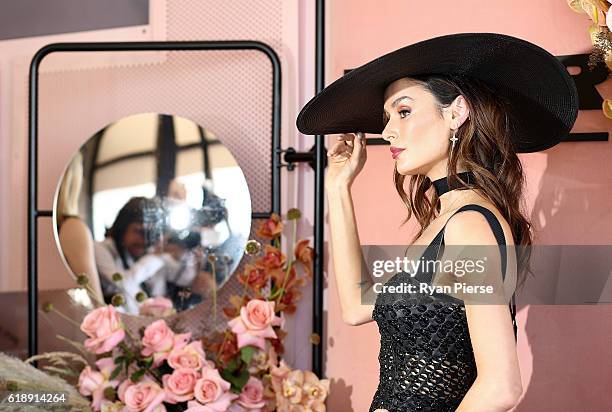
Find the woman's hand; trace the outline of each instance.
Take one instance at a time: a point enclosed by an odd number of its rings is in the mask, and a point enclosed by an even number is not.
[[[342,134],[337,137],[337,141],[328,152],[328,166],[326,176],[326,187],[333,189],[339,186],[345,186],[350,187],[356,177],[363,168],[367,158],[366,143],[365,133],[359,132],[355,133]]]

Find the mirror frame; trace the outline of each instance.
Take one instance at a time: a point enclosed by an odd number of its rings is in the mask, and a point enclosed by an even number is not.
[[[51,53],[64,52],[105,52],[120,51],[124,52],[165,51],[255,50],[263,53],[271,61],[272,79],[271,109],[272,119],[271,148],[271,173],[272,177],[271,192],[271,210],[266,212],[252,212],[252,219],[266,219],[273,213],[280,214],[280,184],[281,150],[280,143],[281,99],[281,66],[279,57],[272,47],[260,41],[238,40],[239,41],[166,41],[144,42],[108,42],[86,43],[55,43],[44,46],[32,58],[29,75],[28,140],[28,184],[27,263],[28,323],[28,357],[38,354],[38,258],[37,254],[38,236],[38,218],[52,218],[52,210],[42,210],[38,208],[38,98],[39,68],[44,58]]]

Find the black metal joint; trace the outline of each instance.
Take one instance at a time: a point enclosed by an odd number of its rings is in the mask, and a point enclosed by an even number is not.
[[[295,163],[307,162],[314,171],[315,167],[315,145],[307,152],[298,152],[292,147],[277,151],[280,153],[284,153],[283,158],[284,163],[280,163],[279,167],[287,167],[287,171],[293,171],[295,168]],[[323,167],[325,168],[327,164],[327,159],[325,158]]]

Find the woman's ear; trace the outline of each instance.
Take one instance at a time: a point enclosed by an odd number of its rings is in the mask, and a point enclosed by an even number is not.
[[[458,95],[455,99],[451,105],[451,117],[454,122],[450,127],[459,128],[469,117],[469,109],[465,98],[461,95]]]

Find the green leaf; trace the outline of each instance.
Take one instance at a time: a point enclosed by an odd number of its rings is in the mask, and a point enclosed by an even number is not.
[[[109,380],[113,380],[114,379],[120,374],[122,367],[122,366],[120,363],[112,372],[109,378]]]
[[[233,375],[232,374],[229,370],[225,369],[221,369],[220,372],[220,376],[221,374],[222,378],[230,382],[231,383],[233,379]]]
[[[146,371],[146,369],[139,369],[139,370],[135,372],[130,376],[130,380],[135,383],[139,381],[142,378]]]
[[[153,356],[148,356],[150,357],[143,358],[141,361],[142,365],[146,368],[150,368],[153,362]]]
[[[241,348],[241,359],[247,364],[249,363],[255,351],[255,348],[251,346],[245,346]]]
[[[226,369],[220,371],[220,375],[226,380],[232,384],[232,386],[237,388],[239,393],[242,389],[242,388],[247,382],[250,376],[250,374],[247,368],[245,368],[240,371],[238,375],[234,374]]]
[[[235,384],[238,388],[242,390],[242,389],[247,382],[250,376],[250,373],[246,367],[245,369],[243,369],[238,377],[236,377]]]
[[[228,363],[225,369],[230,372],[233,372],[238,369],[239,365],[240,366],[238,362],[238,358],[232,358]]]
[[[119,364],[125,361],[126,359],[126,357],[124,356],[120,356],[114,359],[114,364],[118,365]]]

